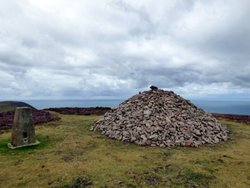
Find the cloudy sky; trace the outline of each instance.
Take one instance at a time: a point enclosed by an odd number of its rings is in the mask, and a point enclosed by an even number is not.
[[[19,99],[70,99],[93,98],[125,98],[147,88],[152,84],[164,89],[173,90],[177,93],[189,98],[250,99],[250,0],[107,0],[5,0],[0,0],[0,100]]]

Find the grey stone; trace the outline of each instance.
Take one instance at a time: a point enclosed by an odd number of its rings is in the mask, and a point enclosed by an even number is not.
[[[110,112],[105,114],[103,119],[98,121],[92,126],[91,130],[99,131],[112,138],[119,139],[123,135],[122,141],[127,142],[129,141],[141,145],[157,146],[161,147],[166,146],[166,147],[173,146],[188,146],[197,147],[202,144],[212,144],[227,140],[228,131],[226,126],[220,124],[212,115],[197,107],[189,101],[187,101],[173,92],[156,89],[158,90],[145,91],[140,93],[121,103],[118,107]]]
[[[200,136],[201,134],[200,130],[195,129],[194,132],[196,135]]]
[[[154,140],[158,138],[159,135],[155,134],[151,135],[150,134],[149,139],[150,139]]]
[[[151,113],[151,111],[149,110],[144,110],[144,114],[145,116],[149,116]]]
[[[11,142],[12,143],[8,143],[8,147],[12,149],[23,147],[36,145],[40,143],[35,139],[35,129],[32,117],[32,111],[30,107],[17,107],[15,111],[14,122],[12,129]]]

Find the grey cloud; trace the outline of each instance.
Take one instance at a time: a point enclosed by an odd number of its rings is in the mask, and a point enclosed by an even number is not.
[[[0,23],[4,29],[0,33],[0,70],[4,72],[3,77],[9,78],[0,80],[1,93],[0,98],[8,98],[12,94],[21,98],[50,98],[118,97],[126,97],[153,84],[163,88],[176,89],[183,93],[194,93],[198,87],[203,94],[207,92],[212,88],[218,88],[218,92],[224,93],[241,90],[249,93],[250,73],[249,53],[250,49],[250,27],[247,23],[250,17],[249,2],[244,0],[238,1],[239,5],[233,1],[212,0],[208,2],[196,0],[188,1],[177,0],[173,1],[137,1],[76,1],[69,3],[65,1],[51,1],[36,2],[27,0],[25,5],[17,1],[1,1],[0,6]],[[214,11],[218,17],[209,14]],[[237,11],[242,13],[235,15]]]

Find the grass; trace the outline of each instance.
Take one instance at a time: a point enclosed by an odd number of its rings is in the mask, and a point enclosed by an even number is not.
[[[15,110],[15,107],[11,106],[7,105],[9,106],[5,105],[7,106],[0,106],[0,113],[3,112],[11,111]]]
[[[238,123],[227,121],[221,121],[225,124],[227,124],[230,130],[230,140],[215,146],[204,146],[197,148],[170,148],[142,147],[132,144],[127,144],[107,138],[99,133],[89,131],[91,124],[100,117],[96,116],[86,116],[60,115],[62,119],[58,122],[52,122],[37,126],[36,130],[37,138],[41,143],[40,145],[27,148],[23,148],[15,150],[11,150],[6,147],[10,137],[10,132],[0,134],[0,187],[80,187],[84,187],[88,185],[95,187],[171,187],[175,188],[182,187],[250,187],[250,126]]]

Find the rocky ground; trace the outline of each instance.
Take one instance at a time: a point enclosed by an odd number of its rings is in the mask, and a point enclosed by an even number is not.
[[[105,114],[103,119],[99,120],[93,125],[92,130],[99,131],[106,136],[126,142],[130,142],[142,145],[158,146],[162,147],[175,146],[193,146],[195,147],[204,144],[215,144],[221,141],[227,140],[227,135],[228,131],[226,127],[218,122],[212,115],[197,107],[189,101],[183,98],[171,91],[158,90],[157,88],[150,89],[152,90],[140,93],[134,96],[120,104],[119,107]]]

